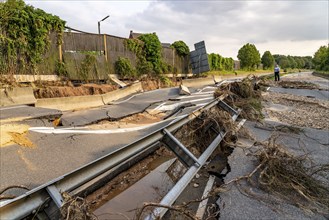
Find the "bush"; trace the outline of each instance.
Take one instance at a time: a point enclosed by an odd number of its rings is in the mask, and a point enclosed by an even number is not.
[[[134,78],[136,76],[135,69],[133,68],[129,59],[121,57],[119,57],[119,58],[115,63],[115,73],[124,78]]]
[[[175,49],[176,49],[178,55],[180,56],[184,56],[189,55],[190,51],[188,46],[184,43],[186,42],[180,41],[176,41],[170,46]]]

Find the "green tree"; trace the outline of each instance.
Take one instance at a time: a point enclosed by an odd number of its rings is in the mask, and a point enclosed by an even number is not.
[[[274,62],[274,58],[270,52],[271,51],[265,51],[261,59],[263,65],[263,69],[268,69],[273,68],[274,64],[275,60]]]
[[[40,9],[36,9],[33,7],[25,4],[24,0],[8,0],[4,2],[0,2],[0,61],[1,59],[0,66],[3,72],[8,72],[10,68],[16,68],[16,70],[24,70],[28,72],[34,71],[37,64],[41,62],[44,54],[46,53],[49,48],[50,43],[49,34],[51,32],[57,32],[58,38],[58,43],[61,43],[62,39],[62,34],[66,23],[58,17],[47,13]]]
[[[143,46],[143,51],[146,61],[151,63],[155,72],[155,73],[160,74],[162,73],[162,63],[163,65],[162,58],[162,47],[157,35],[154,33],[150,33],[152,34],[144,34],[138,37],[138,39],[142,41],[144,43]]]
[[[135,69],[133,68],[129,59],[121,57],[119,57],[119,58],[115,63],[115,70],[117,74],[124,78],[134,78],[135,76]]]
[[[305,65],[304,63],[304,68],[308,69],[312,69],[313,68],[312,57],[310,56],[305,56],[307,57],[302,57],[304,61]]]
[[[181,56],[185,56],[189,55],[190,51],[188,45],[187,47],[186,43],[180,40],[181,41],[175,41],[171,46],[171,47],[176,49],[178,55]]]
[[[261,57],[260,59],[260,54],[255,45],[247,43],[238,51],[238,56],[237,56],[241,63],[241,67],[245,69],[252,70],[254,70],[259,63],[260,65]]]
[[[279,60],[278,63],[280,67],[285,69],[290,67],[290,63],[288,58],[286,56],[282,55]]]
[[[213,53],[212,53],[208,55],[208,60],[210,68],[210,70],[214,71],[219,70],[233,71],[234,66],[234,62],[233,58],[226,58],[221,56],[221,55]]]
[[[316,52],[314,55],[313,60],[314,65],[316,70],[318,70],[329,71],[329,46],[321,46]]]
[[[293,69],[297,67],[297,63],[294,58],[295,57],[293,57],[289,55],[287,57],[289,61],[289,67]]]

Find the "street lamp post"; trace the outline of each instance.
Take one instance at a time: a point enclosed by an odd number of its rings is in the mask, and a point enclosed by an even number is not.
[[[98,32],[100,35],[100,22],[104,21],[105,20],[110,17],[108,14],[107,16],[102,19],[103,20],[98,21]]]

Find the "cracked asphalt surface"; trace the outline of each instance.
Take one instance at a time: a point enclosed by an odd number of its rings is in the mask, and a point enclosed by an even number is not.
[[[100,157],[108,154],[158,129],[171,122],[171,119],[148,128],[130,132],[110,134],[49,134],[27,131],[26,137],[34,143],[35,147],[28,148],[15,144],[0,148],[0,163],[1,167],[0,178],[1,179],[0,186],[1,189],[11,185],[24,185],[31,189],[36,187],[78,168]],[[72,112],[63,112],[63,120],[71,121],[81,125],[89,124],[112,115],[112,118],[119,118],[139,112],[143,111],[154,103],[168,105],[167,100],[174,97],[179,97],[178,88],[171,88],[152,91],[137,95],[127,101],[123,100],[117,104],[87,110]],[[46,119],[30,119],[14,123],[27,124],[32,127],[37,126],[53,127],[53,124]],[[212,93],[216,88],[207,89],[208,94],[206,95],[212,98],[198,103],[205,104],[213,99]],[[45,110],[50,114],[55,111],[37,108],[35,115],[39,115],[39,111],[43,114]],[[26,191],[20,189],[8,191],[12,194],[19,195]],[[33,107],[23,107],[17,109],[19,115],[25,108],[29,111],[33,111]],[[185,114],[195,109],[195,107],[185,109],[179,114]],[[184,100],[193,100],[198,98],[198,94],[197,96],[184,97]],[[14,107],[9,111],[15,111]],[[179,98],[176,102],[180,102]]]

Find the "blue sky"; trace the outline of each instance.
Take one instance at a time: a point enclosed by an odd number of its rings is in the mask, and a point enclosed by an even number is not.
[[[327,45],[329,36],[328,22],[329,0],[315,1],[308,1],[304,0],[298,1],[278,1],[274,0],[260,1],[239,1],[219,0],[203,1],[192,0],[171,1],[167,0],[147,1],[132,0],[128,1],[88,1],[68,0],[64,1],[52,0],[31,0],[26,3],[56,15],[67,21],[67,26],[89,32],[97,33],[97,22],[109,14],[111,16],[101,23],[101,32],[122,37],[128,37],[130,29],[136,32],[148,33],[156,32],[162,42],[171,43],[177,40],[184,40],[193,51],[193,44],[205,39],[208,53],[212,52],[221,54],[223,56],[236,58],[238,50],[246,43],[254,43],[262,55],[267,49],[273,54],[298,55],[302,56],[313,55],[321,45]]]

